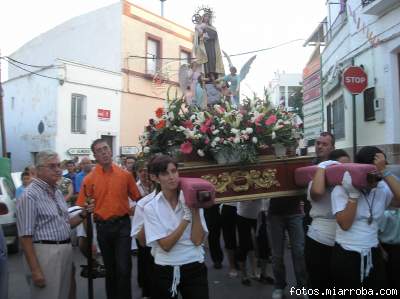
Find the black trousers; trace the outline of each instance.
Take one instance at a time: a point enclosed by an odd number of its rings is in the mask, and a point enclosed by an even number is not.
[[[387,282],[384,264],[380,249],[376,248],[372,248],[372,253],[373,267],[370,271],[368,277],[364,278],[364,280],[361,284],[360,277],[360,273],[361,261],[360,254],[357,252],[345,250],[339,244],[335,244],[332,255],[332,272],[334,285],[336,289],[358,289],[362,287],[374,290],[374,293],[379,292],[379,290],[387,287]],[[346,298],[357,298],[357,294],[346,294]],[[381,298],[381,296],[376,295],[366,296],[369,298]],[[365,265],[366,263],[366,256],[365,258]]]
[[[388,287],[394,289],[392,288],[396,288],[398,291],[400,296],[400,245],[384,244],[383,242],[381,245],[382,245],[388,256],[387,263],[386,261],[386,266],[388,282]]]
[[[116,220],[96,222],[97,234],[97,238],[104,262],[106,273],[106,289],[107,299],[131,299],[131,275],[132,265],[130,249],[131,251],[131,236],[130,238],[131,225],[129,216],[124,216]]]
[[[236,235],[237,227],[236,221],[237,209],[236,207],[227,205],[223,205],[222,208],[221,212],[222,228],[223,237],[225,245],[225,248],[231,250],[236,250],[237,246],[237,239]]]
[[[137,272],[138,278],[138,283],[142,290],[142,297],[151,297],[153,285],[153,277],[154,259],[151,253],[151,247],[146,247],[148,246],[143,247],[138,243],[138,257],[137,264],[138,274]]]
[[[332,259],[333,247],[322,244],[306,236],[305,243],[305,261],[307,269],[308,277],[308,287],[312,289],[318,289],[320,294],[324,293],[326,289],[333,289],[333,282],[331,266],[332,266]],[[328,295],[323,296],[309,295],[310,298],[332,298]]]
[[[239,247],[237,251],[236,257],[238,261],[243,262],[247,261],[246,260],[248,251],[254,250],[255,248],[254,244],[252,237],[252,229],[254,233],[255,234],[257,226],[257,220],[255,219],[246,218],[241,216],[237,215],[237,223],[239,239]]]
[[[180,269],[180,282],[177,289],[183,299],[209,299],[207,269],[204,263],[195,262],[181,266]],[[177,299],[179,296],[171,297],[171,288],[173,280],[173,266],[166,266],[154,265],[154,274],[152,299]]]
[[[266,214],[263,212],[261,212],[261,222],[258,230],[256,235],[256,239],[258,250],[258,255],[259,259],[263,260],[267,260],[271,255],[271,249],[269,243],[268,235],[267,226]]]
[[[211,258],[214,263],[221,263],[223,259],[223,250],[222,252],[220,241],[222,225],[222,220],[220,212],[220,205],[216,203],[216,205],[204,210],[204,214],[208,230],[209,231],[208,236],[208,240]]]

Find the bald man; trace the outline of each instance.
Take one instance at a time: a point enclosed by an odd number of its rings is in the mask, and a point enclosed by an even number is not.
[[[80,166],[81,170],[76,176],[75,183],[75,188],[74,188],[76,193],[79,193],[84,177],[91,172],[93,165],[92,161],[87,157],[83,157],[80,162]]]

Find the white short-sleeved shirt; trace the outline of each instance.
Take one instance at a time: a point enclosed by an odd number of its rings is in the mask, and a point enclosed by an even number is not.
[[[378,245],[378,224],[386,209],[390,204],[393,198],[393,195],[388,185],[384,181],[380,181],[375,189],[373,189],[367,194],[363,192],[358,200],[356,215],[352,226],[346,231],[342,230],[338,224],[336,226],[336,242],[340,244],[345,249],[359,252],[367,250]],[[332,202],[332,211],[335,215],[345,209],[349,197],[345,190],[342,186],[337,186],[333,189],[331,198]],[[370,216],[369,207],[367,201],[372,205],[372,212],[373,222],[368,225],[368,220]]]
[[[247,201],[238,202],[237,207],[237,213],[239,216],[251,219],[257,219],[259,213],[261,210],[262,202],[261,198],[257,200]]]
[[[194,262],[204,262],[204,252],[203,245],[195,246],[191,240],[191,223],[187,226],[182,236],[172,248],[169,252],[164,251],[157,241],[168,236],[178,227],[182,220],[184,213],[182,205],[179,200],[178,203],[174,211],[162,192],[159,192],[148,204],[144,206],[144,223],[147,247],[148,246],[152,247],[152,254],[155,260],[155,263],[159,265],[165,265],[178,266]],[[205,232],[208,233],[207,227],[205,222],[203,209],[199,209],[201,222]],[[184,196],[182,192],[180,194],[180,198]]]
[[[134,216],[133,215],[131,230],[131,235],[134,239],[135,238],[142,228],[144,224],[144,206],[152,200],[156,194],[156,191],[153,191],[153,192],[140,199],[137,203]]]
[[[310,217],[313,219],[311,224],[308,229],[307,236],[316,241],[322,244],[329,246],[334,246],[335,240],[336,225],[336,221],[335,217],[332,212],[331,194],[332,188],[328,188],[323,196],[317,201],[312,200],[310,192],[312,185],[312,180],[308,187],[307,198],[311,203]]]

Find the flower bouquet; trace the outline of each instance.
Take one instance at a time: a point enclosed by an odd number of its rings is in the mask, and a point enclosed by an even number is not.
[[[274,108],[268,100],[256,97],[246,98],[239,109],[232,108],[229,102],[223,101],[205,110],[201,110],[195,107],[188,107],[183,99],[176,98],[168,102],[167,108],[158,108],[155,113],[155,117],[149,120],[144,133],[140,138],[144,154],[165,153],[180,157],[195,156],[200,158],[213,159],[221,163],[256,162],[259,149],[268,148],[275,144],[282,144],[286,146],[296,145],[296,135],[301,128],[297,123],[297,115],[280,108]]]

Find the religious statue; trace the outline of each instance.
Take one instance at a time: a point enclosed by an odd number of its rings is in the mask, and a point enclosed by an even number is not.
[[[216,28],[211,25],[214,17],[214,12],[209,7],[202,7],[197,10],[193,16],[192,21],[196,24],[193,45],[193,53],[197,63],[201,65],[203,74],[208,78],[210,73],[214,73],[218,77],[225,74],[219,42],[218,35]]]

